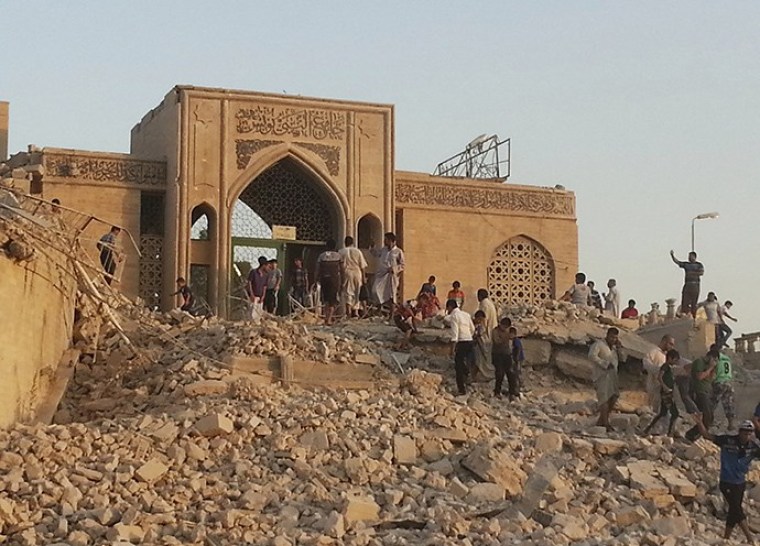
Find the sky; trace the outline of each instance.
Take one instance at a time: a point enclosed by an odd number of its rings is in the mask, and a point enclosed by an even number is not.
[[[641,311],[680,294],[682,274],[668,257],[671,248],[684,260],[690,248],[691,219],[704,212],[719,212],[719,219],[696,221],[696,249],[706,269],[701,290],[734,301],[735,333],[760,331],[760,310],[756,271],[760,270],[760,189],[760,3],[743,1],[498,1],[252,2],[150,1],[68,2],[0,0],[0,100],[11,101],[11,153],[30,145],[128,152],[130,128],[177,83],[395,104],[396,169],[432,172],[437,163],[456,153],[477,135],[495,133],[512,141],[512,183],[545,186],[562,185],[576,193],[581,270],[600,285],[615,277],[624,300],[635,298]]]

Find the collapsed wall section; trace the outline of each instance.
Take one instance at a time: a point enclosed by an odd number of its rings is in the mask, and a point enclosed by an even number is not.
[[[0,301],[4,305],[0,331],[0,428],[5,428],[16,422],[27,422],[35,419],[38,407],[44,402],[62,356],[71,343],[77,285],[71,260],[53,249],[34,248],[34,255],[15,256],[0,252]],[[7,248],[13,240],[19,246],[18,240],[4,228],[6,224],[0,220],[0,244]]]

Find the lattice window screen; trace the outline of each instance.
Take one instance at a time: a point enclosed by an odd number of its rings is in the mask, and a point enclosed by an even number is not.
[[[299,240],[324,241],[336,236],[336,221],[335,214],[326,196],[318,189],[316,181],[306,172],[290,160],[286,159],[277,163],[258,176],[240,195],[240,200],[256,212],[270,227],[275,224],[280,225],[294,226],[298,229],[296,235]]]
[[[540,244],[526,237],[519,236],[509,240],[497,249],[488,268],[488,289],[491,297],[497,305],[529,304],[540,305],[544,302],[554,298],[554,265],[550,255]]]
[[[159,235],[146,235],[140,235],[140,251],[142,255],[139,266],[139,290],[140,296],[150,308],[161,304],[162,277],[163,266],[162,257],[162,251],[163,237]]]

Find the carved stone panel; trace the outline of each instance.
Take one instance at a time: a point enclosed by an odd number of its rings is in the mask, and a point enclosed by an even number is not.
[[[44,158],[46,176],[66,178],[76,178],[101,182],[114,182],[157,187],[164,186],[166,178],[166,164],[162,162],[109,158],[104,158],[82,154],[73,155],[65,154],[45,153]]]
[[[279,144],[279,141],[252,139],[248,140],[244,139],[238,139],[235,141],[236,147],[236,154],[237,160],[236,162],[238,170],[244,170],[250,162],[252,156],[257,152],[267,147]]]
[[[488,268],[488,289],[491,297],[497,305],[513,305],[526,304],[541,305],[554,297],[554,263],[548,252],[538,243],[526,237],[520,236],[508,240],[496,250]]]
[[[256,106],[251,108],[239,108],[236,114],[236,129],[239,134],[245,134],[250,133],[263,135],[286,136],[319,140],[332,140],[339,141],[345,139],[346,127],[346,114],[342,112],[304,108],[285,108],[269,106]]]
[[[295,144],[315,153],[324,161],[328,171],[332,176],[336,176],[339,174],[340,164],[340,146],[331,146],[317,143],[297,142]]]
[[[458,185],[451,185],[431,183],[412,183],[400,181],[396,183],[395,194],[396,202],[423,205],[434,205],[459,208],[469,208],[483,210],[501,210],[532,213],[574,218],[575,212],[574,197],[570,194],[512,189],[507,186],[491,189],[476,187],[469,188]]]

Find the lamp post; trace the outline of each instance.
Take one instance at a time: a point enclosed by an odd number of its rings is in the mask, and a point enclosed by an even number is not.
[[[705,213],[700,214],[692,219],[691,226],[691,251],[694,252],[695,250],[695,230],[694,228],[696,220],[709,219],[714,219],[718,218],[719,214],[718,212],[711,212]]]

